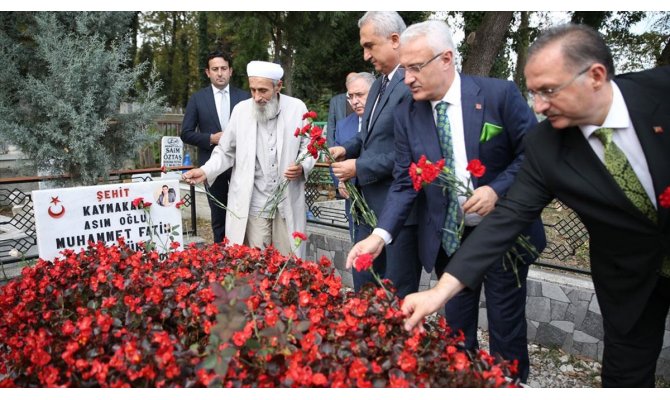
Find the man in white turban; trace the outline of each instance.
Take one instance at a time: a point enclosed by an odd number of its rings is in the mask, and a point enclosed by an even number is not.
[[[305,182],[316,161],[310,156],[298,165],[294,161],[305,152],[310,139],[294,136],[295,130],[303,125],[302,117],[308,111],[302,100],[281,94],[283,70],[279,64],[262,61],[251,61],[247,66],[251,98],[239,103],[234,109],[223,135],[207,163],[199,168],[186,172],[182,177],[189,183],[212,182],[227,169],[232,167],[226,223],[226,236],[232,243],[245,244],[254,247],[265,247],[271,244],[285,254],[293,250],[300,258],[305,256],[305,245],[292,249],[292,232],[305,232],[306,223]],[[264,208],[275,189],[284,180],[288,180],[288,187],[276,213],[272,217]]]

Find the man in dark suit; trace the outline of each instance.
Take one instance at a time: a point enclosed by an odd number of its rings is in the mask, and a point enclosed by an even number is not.
[[[670,210],[667,198],[670,191],[670,66],[615,77],[611,53],[600,35],[589,27],[563,24],[546,32],[530,47],[524,73],[535,110],[548,118],[527,134],[524,162],[515,182],[494,210],[468,239],[447,266],[447,272],[433,289],[407,298],[403,310],[409,315],[406,326],[409,330],[465,286],[472,287],[480,282],[491,262],[501,255],[527,223],[537,217],[553,198],[559,199],[577,212],[590,234],[590,254],[592,277],[604,323],[603,386],[639,387],[654,386],[656,361],[663,345],[664,328],[670,302]]]
[[[347,93],[339,93],[331,98],[329,103],[327,124],[326,129],[327,146],[330,147],[335,146],[335,142],[334,138],[338,123],[351,115],[354,111],[347,99]],[[347,75],[347,79],[356,73],[352,72]]]
[[[369,91],[375,79],[371,73],[365,72],[348,74],[346,81],[347,92],[346,95],[347,100],[354,112],[339,123],[335,132],[334,139],[334,146],[341,146],[353,138],[360,132],[362,124],[362,120]],[[345,198],[345,212],[348,218],[350,235],[352,242],[354,239],[354,232],[353,221],[350,212],[351,203],[349,199],[349,195],[346,191],[344,183],[339,181],[334,175],[331,169],[331,173],[334,184],[341,198]]]
[[[416,200],[419,226],[417,239],[421,261],[430,273],[434,267],[439,277],[453,252],[458,248],[458,236],[450,247],[446,242],[449,238],[445,222],[457,227],[465,217],[464,237],[477,230],[477,223],[493,209],[497,200],[510,187],[523,160],[523,139],[525,131],[538,122],[513,82],[496,79],[461,75],[454,70],[455,49],[449,28],[443,21],[428,21],[410,26],[401,36],[400,60],[405,69],[405,81],[414,99],[400,103],[395,112],[396,138],[396,160],[393,185],[376,229],[367,241],[356,245],[350,254],[350,259],[362,252],[376,252],[395,237]],[[527,254],[524,262],[517,262],[518,278],[503,262],[503,256],[491,261],[484,285],[492,354],[519,361],[519,377],[525,382],[529,369],[525,312],[527,266],[535,258]],[[465,186],[471,182],[473,195],[463,201],[462,211],[454,187],[444,192],[441,187],[430,185],[417,192],[413,187],[409,172],[410,163],[418,162],[422,155],[435,162],[443,158]],[[465,335],[465,347],[470,350],[478,349],[477,332],[480,293],[482,287],[481,282],[459,294],[445,309],[446,320],[454,330],[462,330]],[[538,217],[524,231],[538,252],[542,251],[546,243],[542,224]],[[468,161],[479,159],[486,167],[486,173],[479,178],[471,177],[466,169]],[[448,119],[448,132],[440,133],[440,107]],[[452,201],[455,213],[448,214]],[[445,149],[447,139],[450,147]]]
[[[360,37],[360,43],[363,48],[364,59],[373,63],[377,71],[382,74],[371,87],[363,115],[361,131],[356,137],[341,146],[331,148],[331,154],[338,160],[346,158],[346,160],[332,164],[332,169],[336,177],[341,180],[356,178],[356,183],[367,203],[378,217],[384,206],[393,178],[392,174],[395,157],[393,113],[397,104],[411,96],[407,88],[403,83],[404,70],[399,67],[399,36],[407,27],[397,12],[367,12],[358,22]],[[416,218],[410,218],[394,239],[393,244],[385,249],[385,254],[375,260],[374,268],[378,275],[391,280],[396,288],[399,298],[418,290],[421,271],[421,265],[418,259],[416,236]],[[366,283],[375,282],[369,271],[352,271],[355,289],[359,290]],[[365,224],[355,226],[356,241],[362,240],[370,234],[373,228]]]
[[[193,94],[188,102],[182,124],[181,138],[183,142],[198,147],[198,163],[201,167],[209,160],[212,149],[218,144],[234,106],[241,101],[250,98],[250,94],[229,84],[230,78],[233,72],[231,55],[221,50],[217,50],[208,54],[205,73],[210,80],[211,85],[200,90]],[[221,242],[225,234],[225,227],[226,211],[217,205],[207,196],[210,208],[214,242]],[[228,170],[208,188],[211,194],[223,204],[227,204],[228,192],[231,171]]]

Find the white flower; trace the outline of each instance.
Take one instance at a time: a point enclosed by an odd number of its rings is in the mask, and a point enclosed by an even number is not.
[[[14,248],[8,252],[8,253],[10,257],[18,258],[22,256],[22,253],[16,249]]]

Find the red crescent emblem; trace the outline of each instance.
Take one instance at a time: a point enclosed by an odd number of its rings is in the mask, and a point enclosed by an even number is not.
[[[48,212],[49,216],[55,219],[59,218],[63,216],[65,212],[65,207],[61,205],[60,207],[60,211],[58,212],[56,212],[52,211],[52,206],[49,207]]]
[[[48,211],[49,216],[55,219],[59,218],[63,216],[65,212],[65,207],[61,205],[60,206],[60,211],[56,213],[56,212],[52,211],[53,206],[49,206]],[[58,199],[58,196],[54,197],[53,196],[51,202],[54,206],[58,206],[58,202],[59,203],[63,202]]]

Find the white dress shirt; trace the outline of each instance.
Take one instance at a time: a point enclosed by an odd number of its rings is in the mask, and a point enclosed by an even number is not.
[[[223,96],[226,97],[227,102],[228,106],[230,103],[229,84],[223,89],[220,90],[213,85],[212,85],[217,113],[219,117],[220,122],[222,130],[225,130],[225,123],[221,120],[221,116],[220,111],[222,106],[221,102],[221,92],[223,92]],[[227,120],[229,120],[230,114],[230,106],[228,108],[222,111],[228,116]]]

